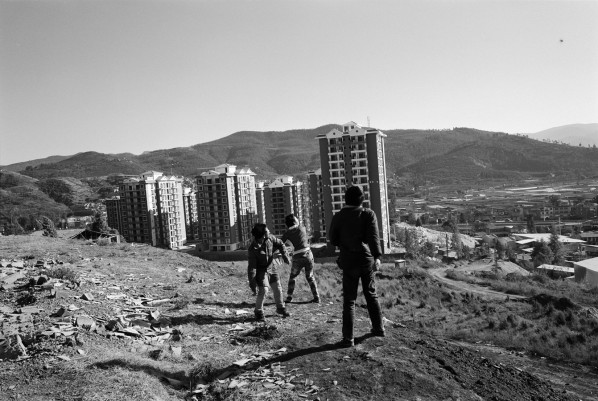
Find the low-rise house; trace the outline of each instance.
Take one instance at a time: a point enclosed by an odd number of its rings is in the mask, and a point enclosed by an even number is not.
[[[574,275],[575,269],[571,267],[562,266],[547,264],[543,264],[536,267],[536,270],[544,272],[550,277],[555,278],[560,278],[569,277]]]
[[[594,258],[588,259],[582,261],[574,262],[574,266],[575,282],[584,282],[592,286],[598,286],[598,257]]]
[[[543,241],[549,244],[551,233],[515,233],[514,235],[517,245],[527,245],[532,248],[537,243]],[[558,238],[559,241],[563,246],[564,251],[569,252],[573,252],[578,251],[580,247],[586,243],[584,240],[577,239],[559,235]],[[521,242],[521,240],[530,239],[534,241]]]

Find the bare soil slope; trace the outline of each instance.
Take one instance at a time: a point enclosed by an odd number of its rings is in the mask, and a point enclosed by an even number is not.
[[[266,323],[254,323],[253,318],[253,298],[246,283],[245,263],[211,263],[187,254],[128,244],[100,246],[72,240],[31,237],[0,237],[0,254],[4,284],[14,273],[26,276],[0,292],[0,354],[4,348],[4,360],[0,362],[0,400],[244,400],[249,399],[272,400],[572,400],[581,398],[566,389],[522,368],[518,357],[498,356],[482,349],[448,341],[427,334],[414,319],[402,321],[393,315],[387,322],[387,338],[374,338],[367,335],[370,327],[365,305],[358,305],[356,326],[357,344],[354,348],[339,348],[341,313],[339,274],[332,265],[321,266],[323,304],[309,304],[309,290],[300,277],[295,302],[287,306],[292,316],[286,319],[277,316],[271,299],[266,308]],[[40,272],[55,278],[38,286]],[[21,348],[15,342],[18,334],[23,344]],[[282,281],[286,283],[288,272],[284,272]]]

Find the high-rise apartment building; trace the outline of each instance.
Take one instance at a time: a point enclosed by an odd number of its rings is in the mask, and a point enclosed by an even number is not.
[[[185,217],[185,223],[187,240],[199,240],[198,229],[198,219],[197,198],[197,193],[190,188],[183,188],[183,194]]]
[[[312,216],[311,218],[312,211],[310,207],[311,203],[311,197],[309,185],[305,182],[302,182],[300,191],[301,201],[302,219],[301,224],[303,224],[307,232],[310,237],[313,232],[312,227]]]
[[[322,174],[321,169],[316,169],[318,170],[308,172],[307,179],[306,188],[309,194],[306,210],[309,210],[310,214],[309,218],[310,222],[310,232],[317,237],[316,240],[322,237],[326,237],[326,224],[325,213],[322,178]]]
[[[223,164],[205,172],[196,177],[197,191],[198,223],[198,231],[201,250],[219,251],[234,250],[248,245],[251,240],[251,227],[257,219],[255,180],[255,174],[248,168],[237,169],[235,165]]]
[[[256,182],[256,196],[257,218],[257,222],[259,222],[267,225],[268,223],[266,218],[264,193],[265,183],[264,181]]]
[[[359,185],[365,193],[364,207],[368,207],[374,211],[378,219],[381,244],[384,253],[390,251],[390,231],[386,177],[384,141],[386,135],[380,130],[367,127],[361,127],[352,121],[343,125],[341,129],[334,129],[327,133],[318,136],[320,151],[322,186],[322,193],[324,201],[324,211],[326,225],[330,223],[332,216],[344,206],[344,193],[347,187],[354,185]]]
[[[186,233],[185,229],[182,178],[174,176],[164,176],[162,172],[148,171],[135,178],[127,178],[119,185],[120,201],[121,225],[118,229],[128,242],[138,242],[147,243],[156,246],[163,246],[173,249],[181,247],[186,241]]]
[[[107,223],[110,228],[116,229],[120,232],[120,227],[122,227],[121,202],[119,196],[114,196],[111,198],[105,200],[106,211],[107,219]]]
[[[292,213],[296,215],[301,223],[305,225],[304,212],[304,196],[303,183],[300,181],[294,181],[292,176],[280,176],[270,183],[263,186],[264,220],[272,234],[279,236],[286,232],[285,216]]]

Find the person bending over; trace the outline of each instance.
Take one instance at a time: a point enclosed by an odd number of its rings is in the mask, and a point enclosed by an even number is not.
[[[305,276],[311,290],[313,296],[312,303],[320,303],[320,299],[314,275],[314,258],[308,242],[308,238],[305,227],[299,224],[299,220],[293,213],[285,217],[285,223],[287,227],[287,231],[282,236],[281,241],[284,243],[289,242],[293,245],[292,266],[288,282],[287,297],[285,302],[290,303],[292,300],[297,276],[305,269]]]
[[[248,250],[248,276],[250,287],[255,294],[257,286],[257,296],[255,306],[255,317],[257,321],[264,321],[263,304],[268,291],[268,284],[272,287],[274,297],[277,308],[276,312],[284,317],[291,316],[286,310],[284,301],[282,299],[282,291],[278,271],[278,267],[281,263],[277,257],[279,254],[286,263],[290,263],[286,248],[283,242],[271,235],[265,224],[261,223],[256,223],[251,232],[254,238]]]

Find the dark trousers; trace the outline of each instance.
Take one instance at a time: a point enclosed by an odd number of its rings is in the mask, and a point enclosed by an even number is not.
[[[287,296],[292,297],[295,287],[296,279],[302,270],[305,269],[305,276],[308,283],[310,287],[314,299],[319,299],[319,295],[313,271],[314,269],[314,259],[311,251],[308,251],[308,255],[305,257],[293,257],[291,270],[288,282]]]
[[[383,325],[380,305],[378,301],[378,297],[376,292],[375,273],[372,266],[368,267],[344,268],[343,273],[343,324],[342,329],[343,339],[354,339],[354,325],[355,303],[357,296],[359,281],[361,279],[363,292],[366,302],[373,331],[383,331]]]

